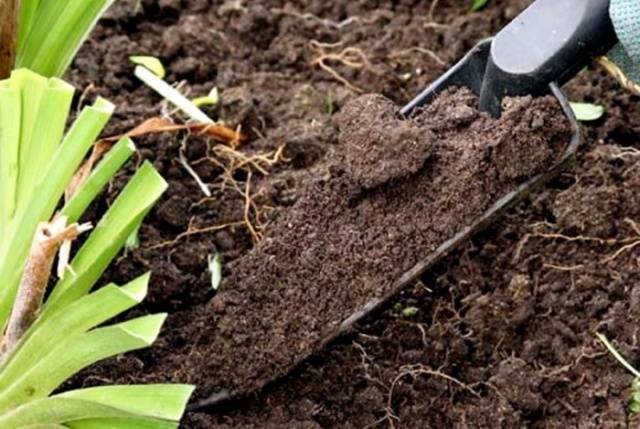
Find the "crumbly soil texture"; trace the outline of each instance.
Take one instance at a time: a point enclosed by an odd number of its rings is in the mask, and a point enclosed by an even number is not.
[[[150,159],[171,185],[140,231],[140,245],[115,261],[104,280],[123,283],[150,269],[154,275],[148,301],[125,317],[160,311],[171,313],[155,347],[106,361],[78,375],[73,386],[137,382],[192,382],[198,386],[194,403],[224,389],[242,396],[221,406],[189,410],[183,422],[185,428],[295,428],[432,427],[471,428],[636,427],[627,407],[632,377],[595,341],[595,332],[605,333],[633,364],[640,360],[635,317],[640,310],[639,262],[640,236],[640,118],[637,100],[598,70],[586,70],[567,88],[570,98],[605,105],[606,117],[585,127],[585,142],[573,167],[435,267],[376,314],[314,354],[326,338],[336,335],[342,321],[388,291],[395,279],[520,182],[548,168],[564,151],[570,133],[557,105],[550,98],[510,100],[500,121],[477,112],[474,97],[463,89],[450,91],[408,119],[398,119],[395,111],[480,40],[498,30],[530,2],[497,0],[476,14],[461,1],[293,1],[121,0],[112,7],[80,54],[68,76],[86,97],[105,96],[120,106],[106,133],[123,133],[147,118],[176,113],[134,78],[128,55],[157,55],[167,67],[167,79],[195,98],[217,86],[222,101],[206,111],[232,128],[240,127],[250,138],[237,147],[187,134],[165,134],[138,138],[139,152],[87,216],[93,219],[109,205],[141,160]],[[223,284],[217,293],[212,289],[209,258],[216,253],[223,257]]]

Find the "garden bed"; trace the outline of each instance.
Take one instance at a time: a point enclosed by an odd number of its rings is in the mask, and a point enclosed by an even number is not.
[[[158,1],[119,1],[108,13],[78,57],[68,77],[89,96],[104,95],[120,106],[108,134],[124,133],[146,118],[166,113],[159,98],[135,80],[127,57],[136,54],[158,55],[166,65],[170,82],[183,80],[193,96],[206,94],[215,85],[221,92],[221,105],[208,112],[233,127],[241,125],[249,141],[232,150],[196,136],[169,134],[138,139],[141,159],[150,159],[171,185],[140,231],[141,245],[111,267],[106,279],[121,283],[147,270],[154,271],[149,299],[136,312],[167,311],[171,313],[161,338],[153,348],[108,361],[83,373],[73,383],[87,385],[120,382],[180,381],[197,384],[196,403],[220,386],[206,366],[232,354],[233,349],[218,350],[211,312],[220,311],[207,269],[209,254],[224,254],[225,276],[238,267],[257,241],[270,234],[268,221],[292,215],[293,204],[301,199],[341,144],[339,120],[346,105],[362,91],[382,94],[399,104],[407,101],[477,42],[514,17],[528,1],[492,1],[487,9],[471,15],[463,1],[443,0],[431,11],[429,1],[382,2],[306,1]],[[637,101],[599,71],[585,71],[569,88],[570,98],[604,104],[607,117],[590,126],[576,166],[439,265],[385,311],[258,394],[215,408],[188,412],[185,428],[236,427],[409,427],[623,427],[631,424],[625,408],[631,379],[594,339],[596,329],[609,335],[633,363],[638,357],[634,319],[639,310],[638,256],[629,245],[640,239],[634,220],[640,221],[638,154],[634,150],[640,129]],[[181,147],[188,163],[213,192],[209,199],[180,162]],[[125,170],[99,205],[107,206],[128,176]],[[224,289],[225,299],[246,304],[246,295]],[[280,320],[263,320],[265,332]],[[365,181],[389,180],[365,175]],[[240,354],[243,362],[251,359],[251,354]],[[354,60],[358,68],[339,61]]]

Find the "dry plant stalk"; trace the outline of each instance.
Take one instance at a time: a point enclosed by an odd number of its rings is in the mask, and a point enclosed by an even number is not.
[[[135,137],[168,132],[175,132],[185,130],[192,133],[205,135],[222,142],[232,145],[236,145],[247,140],[247,136],[236,130],[233,130],[221,124],[215,124],[193,123],[181,124],[175,123],[169,119],[159,117],[155,117],[146,120],[136,127],[123,135],[110,136],[101,141],[114,143],[124,136]]]
[[[20,286],[0,349],[0,364],[3,363],[35,320],[42,305],[44,295],[51,273],[54,260],[59,247],[65,241],[72,240],[92,227],[88,224],[73,224],[66,227],[66,218],[61,216],[50,222],[43,222],[38,226],[24,270]]]
[[[5,79],[9,77],[15,62],[17,42],[18,18],[20,4],[20,0],[0,0],[0,79]]]
[[[64,193],[65,201],[67,202],[71,200],[81,186],[84,184],[91,174],[95,165],[112,147],[112,143],[104,140],[100,140],[95,144],[89,157],[80,167],[72,178]]]

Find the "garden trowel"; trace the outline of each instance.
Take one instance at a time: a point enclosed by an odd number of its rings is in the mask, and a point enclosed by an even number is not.
[[[594,58],[607,52],[617,41],[609,15],[609,0],[537,0],[527,9],[493,38],[481,42],[460,61],[403,108],[400,113],[409,117],[415,109],[428,103],[438,94],[450,87],[467,87],[479,97],[480,109],[488,112],[495,117],[500,117],[502,100],[506,97],[527,95],[540,96],[551,94],[557,99],[573,129],[572,139],[568,141],[561,159],[546,172],[530,179],[496,201],[489,210],[445,242],[396,280],[389,293],[370,302],[337,324],[335,329],[320,343],[316,352],[337,337],[351,330],[354,324],[384,306],[389,300],[415,281],[427,270],[475,233],[488,225],[509,208],[556,175],[571,161],[580,142],[580,129],[568,101],[560,88]],[[207,407],[249,393],[235,391],[231,386],[196,404],[196,408]],[[307,354],[299,357],[298,364],[306,358]]]

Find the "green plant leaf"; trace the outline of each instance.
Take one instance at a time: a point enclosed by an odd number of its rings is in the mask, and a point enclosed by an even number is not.
[[[144,66],[155,74],[162,80],[166,75],[166,71],[162,63],[158,58],[151,56],[132,56],[128,59],[134,64]]]
[[[10,410],[33,400],[47,397],[71,376],[87,366],[109,357],[126,352],[150,346],[155,341],[167,314],[156,314],[135,319],[115,325],[96,329],[74,337],[58,345],[43,359],[33,366],[17,380],[0,392],[0,413]]]
[[[50,219],[68,183],[113,112],[115,106],[103,99],[98,99],[93,105],[84,109],[56,150],[37,186],[39,192],[31,196],[27,204],[16,204],[23,209],[15,212],[16,220],[6,229],[0,247],[0,278],[4,279],[0,292],[0,332],[4,329],[15,298],[23,267],[38,223]],[[47,118],[39,118],[46,123]]]
[[[21,151],[25,156],[26,162],[21,163],[20,170],[20,181],[19,198],[24,204],[28,201],[41,178],[42,172],[45,171],[63,136],[75,90],[72,86],[57,78],[53,78],[48,80],[39,97],[36,114],[28,124],[23,124],[22,135],[25,136],[25,126],[34,128],[28,143],[21,139]],[[25,114],[25,107],[29,102],[22,97],[23,115]],[[46,127],[39,123],[41,118],[46,118]]]
[[[403,309],[402,314],[405,317],[412,317],[416,315],[419,311],[420,310],[416,307],[407,307]]]
[[[20,138],[20,128],[14,124],[20,124],[21,112],[21,96],[20,91],[14,88],[4,87],[0,87],[0,202],[0,237],[6,237],[8,232],[9,225],[13,217],[16,203],[16,195],[18,179],[18,173]]]
[[[218,105],[220,98],[218,88],[214,87],[207,96],[197,97],[192,100],[193,104],[198,107],[207,106]]]
[[[58,0],[54,1],[28,0],[23,0],[22,5],[24,11],[20,17],[25,21],[24,30],[20,30],[16,65],[20,67],[28,68],[44,76],[62,76],[72,61],[78,50],[100,17],[113,2],[113,0]]]
[[[117,425],[105,427],[115,428],[119,427],[130,428],[140,427],[161,428],[173,428],[178,426],[174,423],[137,415],[123,410],[98,403],[80,399],[56,396],[49,398],[35,400],[1,415],[0,416],[0,426],[4,429],[31,429],[56,428],[58,424],[64,427],[87,428],[104,428],[105,426],[91,426],[92,422],[103,420],[107,422],[112,421]],[[149,426],[144,426],[144,422],[155,421],[162,423],[167,423],[171,425]],[[140,426],[121,426],[116,424],[127,421],[142,425]],[[82,426],[83,422],[87,422],[90,426]],[[69,426],[75,424],[81,426]]]
[[[57,284],[34,322],[0,365],[0,428],[5,429],[172,429],[177,427],[194,387],[181,385],[109,386],[78,390],[48,397],[78,371],[100,360],[151,345],[156,340],[166,315],[150,315],[103,328],[103,323],[140,303],[148,293],[149,273],[121,287],[111,284],[90,293],[100,276],[168,185],[148,162],[139,169],[76,254],[71,264],[72,270]],[[13,304],[37,224],[51,219],[70,181],[114,110],[114,105],[102,99],[82,111],[67,134],[62,138],[74,90],[59,79],[47,79],[26,70],[17,70],[9,80],[0,81],[0,199],[0,279],[0,334],[4,328]],[[114,146],[61,210],[67,224],[78,221],[86,209],[136,149],[130,139],[124,138]],[[26,2],[26,14],[37,13],[39,5],[51,9],[58,2]],[[39,21],[33,16],[31,28],[35,32]],[[67,5],[80,2],[68,0]]]
[[[71,263],[71,267],[75,275],[71,276],[66,276],[56,284],[44,308],[44,313],[62,308],[89,292],[111,261],[123,247],[128,237],[138,226],[147,213],[167,188],[167,184],[149,162],[145,162],[125,187],[116,200],[100,221],[84,244],[78,251]]]
[[[20,146],[19,169],[22,173],[31,151],[32,139],[32,135],[35,131],[37,126],[37,119],[40,102],[44,91],[48,83],[46,78],[26,69],[17,69],[12,72],[9,82],[10,86],[21,92],[21,107],[20,138]],[[24,188],[20,183],[17,190],[18,198],[22,198],[21,192]]]
[[[48,319],[41,316],[25,335],[17,347],[14,353],[0,369],[0,385],[6,386],[15,381],[30,368],[48,356],[56,346],[101,324],[129,309],[141,302],[147,294],[149,275],[148,273],[121,287],[108,285],[80,299]]]
[[[636,414],[640,413],[640,391],[633,389],[631,395],[629,402],[628,408],[631,413]]]
[[[23,47],[24,42],[32,27],[33,21],[35,20],[39,5],[40,0],[21,0],[19,23],[20,23],[18,31],[19,35],[18,40],[18,45]]]
[[[87,179],[78,189],[69,202],[64,207],[60,212],[67,217],[69,223],[77,222],[91,203],[109,182],[114,175],[131,156],[136,150],[134,143],[130,138],[124,137],[106,154],[104,158],[95,168]]]
[[[480,10],[486,6],[488,4],[489,0],[473,0],[471,10],[475,12]]]
[[[194,386],[171,384],[157,384],[155,385],[120,386],[109,386],[89,388],[71,391],[63,393],[58,397],[81,399],[105,405],[136,414],[141,414],[150,417],[169,420],[180,420],[183,415],[187,402],[194,390]]]
[[[125,256],[129,250],[137,249],[140,245],[139,230],[141,226],[141,222],[127,238],[124,245],[124,248]]]
[[[570,104],[573,111],[575,115],[577,120],[583,122],[595,121],[601,118],[604,114],[605,110],[603,106],[589,103],[571,102]]]
[[[179,423],[148,418],[140,417],[138,418],[112,418],[90,419],[67,423],[66,427],[73,429],[176,429]]]

